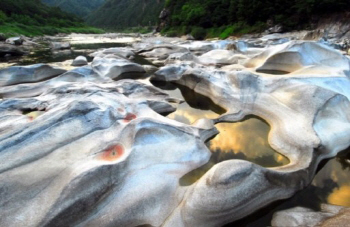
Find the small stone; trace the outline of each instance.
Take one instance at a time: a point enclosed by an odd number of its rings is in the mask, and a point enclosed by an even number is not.
[[[78,58],[77,56],[73,62],[72,61],[72,66],[80,66],[87,65],[88,63],[87,58],[83,56],[78,56]]]
[[[24,40],[20,37],[12,37],[7,39],[6,38],[6,43],[13,45],[22,45]]]

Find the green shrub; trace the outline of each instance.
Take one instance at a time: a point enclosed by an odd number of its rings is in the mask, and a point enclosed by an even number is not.
[[[191,33],[191,34],[194,38],[198,40],[202,40],[206,38],[207,33],[205,29],[201,27],[193,27]]]
[[[165,31],[165,35],[168,37],[178,37],[179,35],[177,31],[173,30],[170,30],[166,32]]]
[[[229,37],[235,30],[236,27],[234,26],[229,26],[218,36],[222,39],[225,39]]]
[[[225,28],[226,27],[214,27],[207,30],[207,38],[215,38],[219,37],[221,33],[222,33]]]

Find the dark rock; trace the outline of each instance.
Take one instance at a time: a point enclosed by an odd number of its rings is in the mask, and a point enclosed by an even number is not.
[[[1,33],[0,34],[0,41],[5,41],[6,39],[5,35]]]
[[[159,20],[160,18],[161,20],[167,18],[168,17],[170,12],[169,11],[168,9],[163,9],[160,14],[159,16]]]
[[[0,44],[0,57],[4,57],[6,55],[10,54],[12,56],[21,56],[27,53],[26,52],[23,48],[18,47],[8,44]]]

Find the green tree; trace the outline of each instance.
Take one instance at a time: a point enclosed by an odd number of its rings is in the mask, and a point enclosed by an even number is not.
[[[7,18],[6,14],[2,11],[0,9],[0,25],[5,23],[7,19]]]

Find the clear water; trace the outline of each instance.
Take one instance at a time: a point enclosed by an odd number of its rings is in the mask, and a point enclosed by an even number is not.
[[[350,207],[350,150],[349,148],[335,158],[327,161],[326,161],[320,165],[320,169],[309,186],[289,199],[276,202],[245,218],[239,221],[226,225],[226,227],[244,226],[251,227],[261,227],[270,226],[273,214],[278,211],[284,210],[298,206],[312,209],[316,211],[320,211],[320,204],[325,203],[343,206]]]
[[[271,148],[268,142],[268,134],[270,130],[270,126],[262,119],[251,117],[241,122],[231,123],[223,123],[215,124],[220,133],[214,138],[206,143],[212,154],[210,161],[202,167],[186,175],[180,183],[185,184],[190,184],[194,182],[198,179],[214,165],[225,160],[236,159],[246,160],[265,167],[274,167],[288,164],[289,160]],[[192,124],[196,121],[202,118],[214,119],[227,111],[217,105],[209,98],[199,94],[183,86],[169,83],[165,83],[153,82],[155,86],[161,88],[171,96],[186,101],[178,106],[176,111],[167,116],[167,117],[186,124]]]

